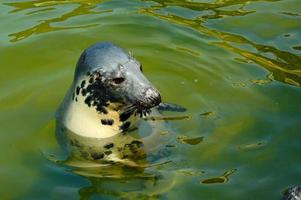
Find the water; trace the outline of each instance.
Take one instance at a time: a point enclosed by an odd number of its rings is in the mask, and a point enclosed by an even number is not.
[[[300,131],[301,127],[301,51],[301,4],[299,0],[206,0],[202,1],[168,0],[144,0],[138,1],[110,0],[20,1],[7,1],[1,1],[0,10],[0,52],[1,67],[0,80],[0,149],[0,189],[1,199],[196,199],[280,199],[282,191],[289,186],[301,183]],[[187,108],[191,119],[171,122],[172,127],[180,139],[171,146],[173,152],[172,163],[146,169],[111,168],[107,169],[92,168],[87,170],[100,177],[86,177],[85,172],[57,164],[47,160],[45,154],[59,149],[54,136],[54,113],[71,82],[75,64],[82,50],[97,41],[111,41],[130,51],[143,65],[144,73],[159,89],[165,101],[176,103]],[[198,141],[188,145],[183,139],[199,137]],[[112,173],[114,177],[102,177],[106,173]]]

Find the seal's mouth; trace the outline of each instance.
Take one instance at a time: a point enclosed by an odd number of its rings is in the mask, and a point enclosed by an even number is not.
[[[134,114],[135,116],[138,115],[141,117],[147,116],[147,115],[151,113],[151,108],[155,107],[156,105],[149,106],[149,105],[147,106],[143,104],[137,103],[138,104],[134,104],[130,106],[126,109],[126,112],[130,115]]]
[[[135,111],[135,116],[138,115],[141,117],[147,116],[147,115],[151,113],[151,109],[150,108],[138,107],[137,107]]]
[[[147,100],[143,101],[138,101],[126,107],[125,111],[120,115],[120,119],[123,121],[124,121],[134,114],[135,116],[139,115],[140,117],[144,117],[150,114],[151,112],[151,108],[152,108],[160,104],[161,102],[161,98],[159,94],[156,98],[148,98]]]
[[[126,110],[128,114],[131,114],[140,115],[140,117],[146,116],[146,115],[150,114],[152,108],[160,104],[161,102],[161,97],[159,92],[153,87],[148,87],[141,91],[142,92],[138,95],[137,95],[135,99],[133,99],[131,104]]]

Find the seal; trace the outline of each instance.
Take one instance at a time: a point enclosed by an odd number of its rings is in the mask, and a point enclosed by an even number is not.
[[[100,161],[107,160],[133,164],[132,160],[145,159],[146,153],[156,145],[156,134],[151,134],[142,139],[131,136],[128,132],[136,127],[139,118],[149,115],[153,108],[157,106],[161,103],[161,97],[159,92],[144,75],[142,71],[142,65],[136,59],[119,47],[109,42],[97,43],[84,50],[77,63],[73,82],[62,103],[56,113],[57,127],[56,135],[60,144],[69,151],[71,150],[73,156],[77,155],[89,160]],[[175,106],[162,103],[161,108],[174,109],[182,109]]]
[[[283,195],[282,200],[300,200],[301,198],[301,186],[299,185],[300,186],[295,186],[291,187],[286,190],[285,191]]]

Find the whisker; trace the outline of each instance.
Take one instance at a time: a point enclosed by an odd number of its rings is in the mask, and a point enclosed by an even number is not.
[[[130,118],[132,114],[136,111],[136,107],[135,105],[131,105],[127,107],[126,107],[123,113],[121,113],[119,118],[120,118],[121,121],[125,121],[129,118]]]
[[[137,106],[134,104],[132,104],[128,106],[124,109],[127,111],[127,110],[131,110]]]
[[[149,108],[144,108],[142,105],[142,103],[138,102],[136,104],[132,104],[126,107],[124,113],[123,111],[123,116],[129,115],[133,115],[133,113],[135,117],[136,116],[138,115],[140,118],[145,117],[152,112],[151,111]]]

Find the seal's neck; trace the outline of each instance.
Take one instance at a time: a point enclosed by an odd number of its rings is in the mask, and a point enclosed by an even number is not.
[[[122,106],[115,104],[110,103],[105,107],[101,107],[102,110],[91,102],[87,102],[88,94],[82,91],[85,90],[85,87],[80,87],[81,83],[76,83],[68,93],[64,101],[58,111],[58,116],[59,120],[63,122],[64,126],[72,132],[81,136],[95,138],[106,138],[111,137],[125,131],[137,121],[137,117],[133,116],[129,117],[129,119],[125,120],[120,119],[121,110]]]

